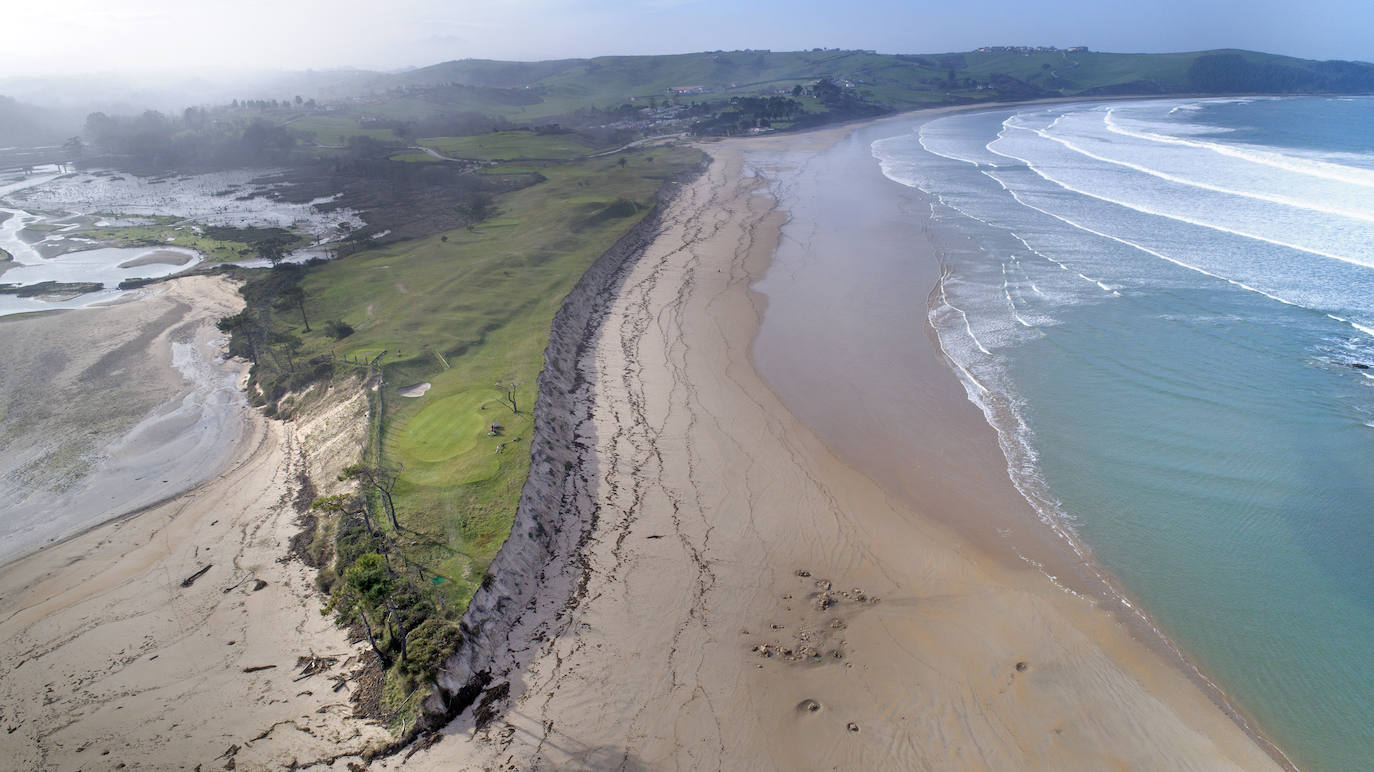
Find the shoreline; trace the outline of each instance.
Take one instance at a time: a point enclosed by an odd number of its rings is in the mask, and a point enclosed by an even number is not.
[[[213,322],[242,304],[234,286],[217,277],[182,278],[104,309],[48,311],[0,318],[7,335],[0,349],[9,365],[0,376],[0,386],[11,400],[0,441],[5,453],[0,488],[16,507],[1,526],[7,538],[0,565],[9,564],[108,523],[138,514],[202,486],[239,448],[246,438],[240,414],[249,409],[240,389],[246,365],[221,359],[222,337]]]
[[[931,218],[928,194],[888,179],[867,148],[875,138],[867,131],[883,124],[908,124],[912,128],[945,114],[1013,109],[1023,104],[1095,102],[1108,100],[1057,99],[1029,102],[921,111],[819,131],[826,147],[818,153],[836,151],[836,146],[864,131],[862,158],[845,168],[866,167],[861,173],[889,188],[890,195],[916,198],[923,206],[902,208],[915,222],[905,225],[910,241],[903,241],[907,255],[914,252],[931,275],[929,288],[921,294],[921,327],[925,339],[959,391],[956,398],[974,409],[984,445],[992,445],[996,457],[988,467],[1016,490],[1014,505],[1001,514],[1013,516],[1011,520],[975,516],[970,524],[964,512],[953,518],[940,513],[952,507],[950,501],[930,501],[904,480],[896,479],[891,468],[875,468],[872,455],[855,452],[856,444],[833,427],[813,424],[830,450],[870,476],[883,489],[910,502],[917,509],[955,529],[987,553],[1036,570],[1065,591],[1090,598],[1096,606],[1132,630],[1133,636],[1184,675],[1277,763],[1291,770],[1298,767],[1259,727],[1257,721],[1240,707],[1122,586],[1108,568],[1097,561],[1090,546],[1062,523],[1049,523],[1016,482],[1001,443],[1006,441],[984,412],[989,409],[964,393],[967,386],[929,319],[929,310],[939,304],[936,297],[948,275],[929,231],[941,227]],[[785,383],[780,390],[762,367],[760,371],[778,398],[806,420],[806,396],[789,400]],[[920,454],[921,450],[901,445],[903,463],[930,464],[932,459],[912,460],[911,453]],[[917,472],[918,488],[942,484],[926,473]],[[788,195],[799,195],[796,173],[786,183]],[[742,150],[770,141],[770,137],[739,144]],[[825,407],[833,411],[841,399],[831,399]],[[760,292],[760,308],[767,307],[768,297]],[[1019,530],[1021,524],[1029,524],[1029,535]],[[796,315],[786,321],[798,322]]]
[[[757,180],[743,178],[737,152],[717,144],[711,169],[669,206],[659,238],[638,259],[579,368],[589,387],[585,418],[568,417],[583,448],[583,492],[558,502],[559,517],[581,514],[591,536],[564,558],[577,567],[566,598],[550,599],[544,625],[508,645],[517,663],[481,694],[480,722],[467,712],[443,731],[450,741],[419,750],[407,765],[419,768],[533,768],[563,764],[653,766],[687,758],[706,766],[861,766],[957,762],[987,766],[1061,763],[1267,767],[1273,761],[1180,672],[1140,645],[1109,614],[1052,586],[1042,574],[985,560],[976,547],[878,488],[869,477],[842,461],[759,380],[749,354],[763,309],[750,288],[768,268],[783,217]]]
[[[326,494],[341,486],[334,477],[355,455],[367,426],[365,391],[356,384],[346,384],[317,397],[301,421],[284,425],[230,399],[227,431],[235,436],[218,462],[188,489],[116,517],[83,526],[35,552],[0,564],[0,666],[7,674],[0,687],[0,755],[20,767],[73,769],[92,766],[147,768],[237,765],[241,768],[281,768],[295,761],[330,765],[386,743],[386,731],[351,715],[350,694],[366,686],[364,646],[319,611],[324,599],[315,587],[316,570],[292,556],[293,541],[313,522],[304,517],[316,481]],[[104,363],[117,380],[98,402],[108,407],[152,387],[135,373],[165,371],[173,393],[185,391],[166,334],[200,314],[199,329],[214,331],[213,320],[228,305],[241,305],[235,285],[221,278],[178,279],[167,290],[121,305],[118,316],[102,311],[65,313],[62,325],[84,318],[99,326],[136,318],[141,331],[119,341],[91,336],[77,347],[87,360]],[[171,295],[190,310],[144,313],[167,305]],[[90,362],[77,358],[76,373],[88,372]],[[212,436],[194,426],[181,425],[193,434]]]
[[[620,718],[635,729],[624,743],[614,742],[565,753],[557,744],[573,736],[579,727],[586,731],[586,737],[601,736],[618,741],[618,730],[604,722],[598,725],[589,724],[587,721],[577,722],[577,716],[569,715],[574,720],[566,721],[550,707],[561,700],[565,708],[588,705],[586,699],[577,700],[570,694],[571,686],[563,686],[565,682],[585,677],[576,672],[576,665],[561,662],[564,656],[591,668],[594,672],[605,672],[603,681],[587,680],[594,691],[601,684],[623,682],[623,677],[612,669],[597,670],[610,667],[617,659],[624,661],[623,654],[632,651],[615,639],[622,635],[642,643],[653,636],[625,626],[618,613],[632,611],[632,608],[607,611],[607,596],[620,592],[658,599],[665,613],[673,616],[679,607],[674,605],[680,598],[669,585],[679,578],[693,587],[694,600],[683,629],[691,632],[691,617],[712,618],[709,626],[703,621],[699,631],[703,643],[715,655],[735,658],[743,649],[732,648],[721,641],[736,632],[729,623],[722,623],[716,616],[725,620],[747,618],[751,636],[767,635],[758,613],[762,608],[782,619],[781,629],[807,628],[815,622],[806,609],[798,610],[792,606],[803,606],[814,600],[814,591],[808,582],[799,582],[802,578],[808,578],[814,572],[816,576],[837,577],[845,573],[858,577],[864,588],[886,583],[896,589],[880,590],[881,604],[875,598],[870,604],[865,593],[855,590],[836,590],[835,618],[844,622],[845,628],[855,632],[834,634],[820,632],[833,644],[839,640],[833,651],[843,653],[847,666],[878,671],[898,663],[911,664],[900,646],[890,647],[882,632],[874,628],[873,616],[909,625],[908,634],[920,636],[912,617],[923,613],[921,609],[932,600],[938,605],[945,597],[907,597],[900,582],[889,582],[883,566],[891,566],[858,546],[846,557],[839,558],[813,547],[790,545],[791,554],[784,560],[766,549],[760,554],[747,545],[734,552],[712,544],[714,525],[705,525],[705,531],[695,530],[690,524],[674,533],[646,533],[645,528],[660,528],[667,523],[676,529],[680,524],[671,519],[654,518],[667,510],[656,510],[648,502],[655,495],[652,483],[642,490],[648,495],[639,498],[638,489],[633,503],[617,497],[625,496],[617,488],[620,478],[615,477],[618,457],[614,451],[628,449],[640,463],[663,466],[658,471],[665,474],[671,467],[661,459],[653,461],[654,452],[675,452],[670,445],[659,445],[661,440],[644,431],[643,416],[619,416],[617,423],[607,417],[607,411],[618,412],[616,396],[629,396],[628,404],[643,407],[667,399],[671,402],[685,394],[688,404],[703,399],[697,392],[710,384],[712,388],[726,388],[721,384],[673,382],[664,384],[664,375],[648,366],[649,360],[630,358],[627,368],[633,364],[645,382],[642,393],[636,391],[627,378],[619,385],[629,390],[624,393],[607,393],[607,382],[597,380],[597,373],[587,368],[591,364],[614,360],[617,345],[628,356],[627,344],[642,344],[644,336],[652,333],[647,317],[637,317],[622,305],[626,293],[639,293],[645,311],[650,307],[650,298],[665,300],[672,312],[659,320],[682,326],[682,338],[667,342],[665,361],[684,373],[702,340],[701,328],[711,319],[721,330],[750,331],[750,313],[742,306],[741,299],[752,308],[752,333],[746,335],[747,344],[741,360],[739,347],[726,345],[712,356],[719,356],[715,361],[726,363],[722,381],[748,380],[762,376],[753,355],[767,300],[751,288],[767,273],[777,246],[775,239],[781,239],[783,220],[787,217],[776,202],[766,211],[755,206],[751,197],[760,197],[758,187],[737,196],[730,202],[749,214],[741,214],[740,211],[728,211],[725,214],[711,214],[710,203],[696,202],[707,213],[696,218],[696,238],[709,231],[707,224],[716,216],[718,225],[741,229],[749,233],[735,243],[748,245],[748,256],[735,256],[734,260],[704,259],[698,265],[685,267],[663,260],[653,270],[656,276],[647,277],[631,258],[627,269],[627,285],[619,288],[604,326],[590,350],[575,352],[576,373],[564,373],[575,380],[585,378],[591,381],[586,396],[592,403],[587,424],[574,428],[580,441],[585,441],[586,468],[578,470],[585,488],[571,493],[588,499],[587,502],[569,502],[569,490],[552,491],[563,494],[563,499],[544,506],[584,506],[602,507],[600,523],[595,519],[588,525],[588,531],[577,546],[565,545],[577,556],[590,555],[590,563],[578,567],[583,570],[577,580],[567,583],[570,604],[564,608],[564,599],[540,597],[540,613],[551,615],[558,622],[551,626],[542,622],[537,629],[525,628],[521,633],[529,635],[529,640],[509,645],[527,645],[536,654],[534,665],[536,666],[532,675],[527,669],[529,662],[519,663],[505,674],[513,679],[509,686],[513,700],[532,700],[541,696],[530,687],[549,677],[541,667],[553,670],[558,677],[544,682],[556,684],[543,708],[545,717],[559,715],[559,724],[573,727],[559,730],[559,735],[544,727],[542,736],[536,734],[540,729],[530,718],[511,718],[514,723],[480,729],[476,734],[487,739],[471,746],[467,742],[459,746],[460,737],[453,737],[446,743],[423,751],[411,761],[420,769],[440,762],[449,763],[456,748],[461,748],[464,756],[468,751],[492,764],[512,749],[518,755],[523,747],[519,739],[513,740],[509,736],[501,738],[506,726],[519,738],[529,733],[529,739],[539,736],[553,749],[536,750],[532,758],[556,764],[558,758],[589,762],[621,763],[623,768],[636,768],[634,765],[641,760],[648,767],[671,760],[663,755],[666,734],[663,731],[664,718],[644,720],[644,707],[637,712],[629,711],[623,697],[611,693],[608,719]],[[269,512],[273,539],[255,538],[252,541],[244,530],[244,542],[211,548],[241,551],[232,558],[236,574],[243,573],[244,558],[255,567],[248,571],[251,576],[267,559],[286,550],[280,540],[289,530],[286,523],[291,520],[292,476],[304,474],[306,466],[319,467],[321,460],[314,451],[306,452],[310,430],[296,426],[280,428],[256,415],[249,417],[254,426],[252,449],[242,452],[232,468],[191,489],[104,522],[97,523],[68,536],[60,542],[0,565],[0,587],[6,589],[0,594],[0,638],[15,639],[18,634],[28,635],[39,623],[21,628],[13,620],[25,621],[25,613],[46,603],[53,603],[53,598],[62,598],[58,605],[67,604],[64,608],[76,607],[117,590],[106,584],[97,589],[70,586],[72,580],[56,576],[57,567],[44,569],[48,573],[30,584],[25,584],[17,595],[10,588],[16,586],[15,578],[22,567],[41,562],[68,561],[59,568],[80,573],[83,562],[89,572],[91,564],[106,558],[96,554],[114,543],[137,548],[138,543],[145,548],[163,532],[194,527],[202,533],[219,521],[212,522],[210,515],[221,511],[222,501],[209,502],[219,496],[256,493],[255,491],[231,491],[229,480],[239,473],[257,475],[256,480],[266,480],[273,495],[277,495],[275,502],[269,503],[265,493],[249,508],[260,516]],[[828,725],[822,730],[815,721],[807,721],[821,714],[828,723],[838,716],[831,714],[845,706],[856,712],[863,710],[862,697],[865,693],[850,686],[843,674],[836,680],[831,663],[813,666],[808,662],[795,663],[788,659],[784,664],[771,657],[755,656],[758,645],[771,646],[772,643],[757,644],[745,659],[745,667],[735,667],[737,663],[717,666],[701,665],[701,670],[697,671],[699,688],[708,695],[720,695],[721,685],[734,676],[742,691],[750,693],[742,702],[727,691],[724,700],[734,706],[758,707],[777,691],[797,698],[794,715],[763,711],[767,715],[761,718],[747,712],[727,714],[730,720],[738,720],[747,726],[728,739],[733,752],[737,741],[752,731],[760,732],[764,742],[778,742],[783,737],[793,737],[793,743],[806,749],[786,759],[795,765],[818,763],[818,760],[827,758],[816,754],[824,752],[812,736],[824,737],[826,742],[843,743],[859,730],[840,730]],[[854,520],[867,536],[876,531],[891,534],[897,543],[909,543],[911,528],[936,546],[930,548],[933,560],[959,576],[948,582],[951,586],[986,584],[1004,591],[1003,583],[1015,592],[1024,592],[1027,581],[1018,578],[1021,575],[994,566],[985,568],[978,559],[980,546],[954,536],[950,529],[924,522],[907,522],[908,507],[890,502],[889,499],[900,499],[894,492],[874,493],[868,487],[882,487],[860,465],[851,463],[789,408],[784,408],[784,415],[771,412],[768,426],[787,437],[787,446],[807,461],[801,468],[819,471],[815,479],[807,479],[805,475],[794,480],[799,485],[817,484],[824,491],[829,485],[840,489],[848,498],[888,513],[884,518],[880,518],[877,522],[859,517]],[[218,707],[211,705],[196,706],[196,710],[221,711],[218,715],[235,714],[226,731],[220,733],[229,738],[222,743],[229,747],[231,738],[241,750],[228,752],[228,758],[234,759],[237,752],[241,764],[284,764],[303,749],[321,759],[332,757],[331,764],[356,753],[369,742],[377,741],[377,735],[361,729],[362,723],[331,712],[320,713],[333,705],[321,704],[313,720],[308,713],[315,695],[301,701],[302,694],[287,702],[288,707],[272,708],[290,719],[285,718],[269,726],[262,720],[261,726],[240,714],[250,696],[262,701],[263,695],[272,696],[268,689],[275,685],[262,674],[225,676],[218,681],[203,668],[195,677],[201,679],[202,686],[207,682],[219,683],[221,689],[240,689],[249,684],[254,691],[235,692],[236,696]],[[285,617],[295,620],[295,644],[310,643],[312,656],[315,645],[334,646],[327,651],[333,654],[343,636],[343,631],[334,628],[331,620],[324,620],[324,629],[312,624],[320,615],[314,613],[311,601],[318,602],[318,597],[311,595],[313,573],[294,563],[274,562],[281,579],[274,578],[261,593],[239,586],[218,587],[222,594],[233,598],[228,603],[220,603],[202,622],[201,630],[212,636],[228,630],[243,630],[244,640],[252,645],[254,652],[271,652],[280,654],[281,646],[261,639],[264,635],[286,635],[289,624],[283,625]],[[1159,728],[1163,737],[1183,738],[1181,743],[1195,749],[1213,748],[1185,731],[1192,726],[1178,727],[1166,719],[1175,701],[1199,719],[1199,725],[1209,723],[1205,713],[1200,713],[1167,674],[1159,674],[1141,659],[1128,642],[1117,640],[1119,636],[1090,615],[1068,612],[1066,617],[1075,621],[1078,632],[1085,632],[1091,646],[1100,646],[1107,654],[1106,659],[1131,663],[1119,670],[1129,678],[1136,678],[1135,687],[1140,687],[1150,697],[1158,697],[1165,710],[1139,708],[1148,713],[1151,722],[1141,725]],[[634,568],[640,563],[663,559],[663,555],[655,550],[677,538],[685,550],[675,557],[689,556],[697,570],[695,576],[670,572],[663,563],[665,577],[657,581],[647,578]],[[738,561],[758,558],[765,566],[748,574],[761,580],[759,585],[773,594],[767,601],[760,594],[740,602],[722,601],[715,594],[735,590],[753,593],[755,587],[716,587],[731,570],[741,576]],[[158,570],[167,575],[154,579],[149,573],[139,575],[137,581],[143,583],[143,586],[156,586],[160,592],[171,589],[160,584],[167,579],[181,579],[181,571],[189,576],[195,562],[187,563],[184,551],[174,557],[171,553],[173,544],[165,548],[170,552],[156,558]],[[213,749],[206,738],[195,734],[202,730],[192,727],[180,727],[170,712],[178,709],[178,702],[162,703],[152,715],[161,723],[163,736],[171,736],[173,729],[190,732],[189,740],[208,762]],[[1043,672],[1038,652],[1028,660],[1031,663],[1026,669],[1021,667],[1027,660],[1015,660],[1006,689],[1013,690],[1041,689],[1036,679],[1051,678],[1054,674]],[[728,483],[719,491],[708,481],[709,474],[719,471],[716,466],[704,466],[706,477],[662,483],[659,492],[671,499],[675,490],[697,490],[697,505],[700,506],[702,489],[719,495],[722,502],[729,491],[739,491]],[[94,627],[83,627],[88,624],[85,619],[76,622],[73,615],[60,616],[56,623],[78,626],[68,628],[87,641],[95,629],[105,633],[127,621],[106,615]],[[70,764],[77,764],[83,757],[66,754],[112,750],[113,737],[101,737],[97,742],[82,744],[80,747],[62,746],[53,754]],[[859,124],[825,128],[804,136],[836,133],[844,136],[881,121],[912,120],[913,112]],[[883,739],[900,738],[900,733],[883,734],[886,717],[880,714],[876,719],[863,718],[860,724],[865,742],[877,733]],[[623,570],[633,578],[627,589],[605,583],[596,589],[606,569]],[[632,664],[626,667],[656,688],[664,686],[661,676],[642,664]],[[1045,598],[1037,590],[1024,595],[1034,603],[1044,603],[1048,614],[1061,613],[1055,610],[1073,602]],[[987,674],[974,671],[968,676],[978,689],[987,689],[987,695],[1003,674],[1000,670],[990,679]],[[706,268],[718,265],[721,271],[730,270],[723,287],[712,285],[710,290],[698,289],[697,283],[712,284]],[[691,715],[685,738],[695,729],[710,737],[710,724],[699,710]],[[247,616],[241,629],[234,624],[225,626],[226,605],[238,605]],[[86,687],[78,684],[76,693],[55,704],[69,708],[75,704],[77,712],[90,709],[79,692]],[[465,733],[474,729],[470,712],[445,730],[445,734]],[[298,737],[285,740],[272,733],[279,725],[294,724],[297,730],[313,739]],[[814,717],[806,715],[811,709],[802,707],[820,691],[830,689],[838,696],[819,701]],[[722,143],[728,148],[721,153],[728,159],[714,158],[710,175],[718,171],[718,162],[728,167],[735,145],[746,146],[744,142]],[[219,646],[244,642],[234,641],[226,644],[220,640],[199,642],[200,657],[210,652],[223,652]],[[16,612],[11,604],[32,600],[36,587],[44,592],[52,591],[54,594],[31,606],[20,607]],[[1244,749],[1228,740],[1227,752],[1219,755],[1233,762],[1245,758]],[[327,413],[357,411],[356,401],[342,397]],[[268,626],[253,618],[265,608],[283,607]],[[697,742],[676,749],[693,754],[711,754],[709,743]],[[718,292],[704,303],[711,314],[704,314],[692,305],[701,301],[693,293]],[[90,718],[78,717],[76,723],[58,728],[53,734],[67,737],[73,733],[69,726],[85,726]],[[338,425],[323,431],[321,443],[326,445],[337,443]],[[761,378],[751,389],[761,385],[779,405],[784,403],[782,396]],[[1118,676],[1118,671],[1093,659],[1096,675]],[[294,675],[284,660],[265,675],[279,674],[277,676]],[[810,593],[805,603],[785,604],[776,600],[782,596],[789,601],[794,594]],[[12,659],[4,665],[12,672],[32,669],[33,663],[22,661],[15,666]],[[609,659],[598,659],[589,652],[591,648],[602,648],[618,652],[617,656],[605,655]],[[776,528],[786,513],[780,509],[771,513],[768,519],[770,524],[767,527]],[[669,245],[659,244],[638,244],[640,251],[664,251]],[[685,285],[675,294],[667,290],[673,279],[684,277]],[[310,478],[332,480],[332,473],[311,468]],[[114,564],[114,570],[131,570],[130,560],[120,557]],[[159,757],[149,742],[141,752],[152,754],[143,759],[166,760],[166,756]],[[89,673],[93,684],[116,676],[97,673],[93,670]],[[139,615],[156,615],[156,605],[140,605]],[[391,764],[411,766],[399,757],[395,760],[384,759],[377,763],[388,768]],[[690,510],[690,501],[687,498],[674,503],[674,517],[679,509]],[[40,657],[63,658],[64,644]],[[33,689],[30,702],[42,693],[42,689],[27,679],[22,682]],[[790,144],[805,144],[808,140],[799,143],[800,134],[777,138]],[[250,732],[265,727],[267,733],[242,744]],[[857,641],[852,652],[846,648],[844,639],[840,639],[839,635],[848,635]],[[1003,763],[1017,760],[1008,756],[983,757],[984,764],[1000,759]],[[685,458],[690,462],[695,458],[699,461],[706,456],[693,455],[704,451],[691,450],[690,443]],[[234,524],[246,523],[250,519],[250,511],[235,515]],[[884,661],[883,657],[868,656],[869,650],[892,654],[893,661]],[[140,660],[123,661],[116,670],[138,667]],[[851,755],[832,756],[830,759],[838,762],[854,761],[857,758]],[[643,536],[647,540],[644,544],[649,544],[651,547],[637,546],[629,537]],[[993,624],[985,612],[973,616],[983,624]],[[663,417],[665,426],[676,420],[672,408]],[[651,658],[661,653],[652,646],[640,651]],[[176,590],[170,590],[166,603],[176,605]],[[0,711],[0,720],[8,726],[13,717]],[[1136,762],[1156,757],[1138,755],[1147,752],[1137,748]],[[996,732],[982,738],[994,743],[1005,741],[996,737]],[[67,651],[74,660],[86,657],[84,652]],[[341,657],[339,668],[346,669],[352,659]],[[1250,732],[1252,739],[1267,743],[1262,734]],[[165,682],[153,685],[146,691],[168,688]],[[670,699],[676,687],[676,683],[664,687]],[[642,748],[634,748],[636,741],[629,738],[643,736]],[[667,230],[681,225],[680,222],[669,222],[661,227]],[[633,514],[636,504],[648,507],[644,512]],[[166,517],[166,525],[164,527],[153,523],[159,517]],[[1021,717],[1028,727],[1035,724],[1034,718]],[[643,478],[634,476],[625,479],[635,480],[637,485],[645,484]],[[806,682],[808,690],[798,691],[798,681]],[[772,668],[763,674],[754,673],[754,663],[759,669]],[[724,753],[727,737],[721,733],[721,750]],[[1037,756],[1042,762],[1055,760],[1054,756]],[[717,343],[705,339],[705,348],[712,349]],[[213,655],[218,665],[226,660],[220,654]],[[1072,679],[1055,685],[1056,689],[1073,683]],[[1073,762],[1077,757],[1058,757],[1060,761]],[[1052,702],[1046,710],[1058,710],[1061,706]],[[917,508],[918,519],[931,519]],[[671,640],[674,654],[677,652],[678,639]],[[894,709],[901,704],[890,701],[885,706]],[[715,417],[710,409],[697,415]],[[775,764],[782,757],[777,752],[771,757]],[[858,756],[858,759],[872,762],[873,756]],[[764,399],[763,392],[744,390]],[[905,674],[892,673],[889,677],[908,678]],[[879,677],[868,677],[868,682],[877,684]],[[729,511],[723,504],[719,506],[719,514]],[[515,683],[515,679],[534,679],[526,683]],[[199,511],[200,515],[186,516],[187,511]],[[841,751],[841,754],[856,752],[852,747]],[[876,756],[888,760],[908,757]],[[1010,615],[1018,613],[1014,608],[1004,609]],[[541,575],[541,589],[549,577]],[[201,547],[191,557],[199,560]],[[688,234],[694,232],[692,229],[673,231]],[[836,578],[837,587],[849,587]],[[217,579],[212,573],[202,582]],[[683,432],[689,433],[695,428],[687,425]],[[969,567],[959,563],[960,560],[971,561]],[[713,700],[708,696],[708,701],[712,702],[711,712],[716,712]],[[215,566],[221,565],[220,558],[211,561]],[[200,586],[185,591],[199,593]],[[1186,664],[1186,654],[1176,652]],[[554,633],[551,639],[541,639],[541,636]],[[300,728],[301,724],[309,725],[310,732]],[[0,750],[9,746],[0,739]],[[756,757],[759,761],[767,757],[762,752]],[[1072,697],[1066,697],[1067,704],[1075,704]],[[247,607],[257,601],[253,613]],[[806,560],[796,559],[798,555],[807,554]],[[963,598],[964,601],[978,603],[977,599]],[[240,657],[244,664],[258,665]],[[941,653],[946,656],[955,656],[949,650]],[[807,527],[821,528],[815,521]],[[669,208],[670,214],[680,211],[678,208]],[[263,567],[263,577],[272,569]],[[499,748],[501,753],[491,754],[493,748]],[[1025,686],[1022,682],[1033,681],[1033,686]],[[146,552],[136,560],[148,559]],[[677,725],[672,725],[675,742]],[[677,680],[677,670],[673,670],[673,681]],[[969,109],[996,109],[983,106]],[[680,246],[691,244],[685,238]],[[808,577],[801,577],[800,572],[807,571]],[[69,586],[53,589],[65,582]],[[1162,638],[1167,645],[1170,642],[1166,635]],[[613,550],[608,539],[616,542]],[[738,418],[747,422],[747,414]],[[600,453],[592,453],[592,447],[600,450]],[[142,660],[144,669],[150,660]],[[357,644],[351,645],[356,655]],[[646,451],[646,448],[656,448],[656,451]],[[951,639],[941,639],[947,645]],[[151,650],[141,650],[145,656]],[[813,674],[824,670],[822,676]],[[121,531],[129,535],[121,538]],[[718,252],[724,247],[713,247]],[[511,582],[523,577],[512,577]],[[804,669],[813,668],[810,674]],[[1134,688],[1127,684],[1124,689]],[[284,687],[278,682],[276,688]],[[1198,676],[1207,679],[1198,671]],[[327,468],[332,461],[325,462]],[[218,619],[211,619],[215,615],[219,615]],[[702,514],[708,514],[709,507]]]

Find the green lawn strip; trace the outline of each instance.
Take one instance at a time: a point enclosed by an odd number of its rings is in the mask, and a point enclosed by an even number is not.
[[[589,266],[650,210],[655,193],[666,180],[700,162],[697,150],[656,147],[651,153],[627,153],[625,166],[610,158],[551,165],[541,170],[547,181],[496,199],[497,215],[472,227],[363,251],[307,271],[301,283],[312,330],[306,333],[298,310],[280,305],[272,314],[272,333],[300,341],[292,356],[297,364],[331,353],[338,373],[382,354],[381,419],[377,431],[383,464],[401,468],[393,494],[402,530],[393,536],[413,583],[423,587],[440,618],[457,621],[509,532],[530,462],[529,449],[538,376],[552,320],[563,299]],[[496,384],[503,379],[517,382],[515,413]],[[354,333],[338,341],[326,334],[331,320],[352,326]],[[431,386],[421,398],[404,398],[398,391],[424,382]],[[374,521],[386,521],[377,506]]]
[[[283,237],[295,237],[294,246],[300,246],[305,239],[282,229],[219,229],[218,235],[233,235],[230,231],[241,230],[244,235],[242,240],[215,238],[207,234],[206,228],[178,218],[162,217],[154,224],[133,226],[99,227],[82,231],[80,235],[105,241],[117,247],[154,246],[178,246],[196,250],[208,261],[216,262],[257,258],[258,254],[252,238],[257,231],[278,233]]]
[[[409,163],[423,163],[444,162],[443,159],[437,158],[421,152],[408,152],[404,153],[398,153],[390,156],[388,160]]]
[[[312,134],[315,142],[321,145],[331,146],[344,145],[350,136],[363,136],[386,142],[392,142],[400,140],[390,128],[363,128],[357,119],[344,116],[312,115],[290,122],[288,127],[293,130]]]
[[[500,163],[485,167],[479,170],[479,174],[499,176],[504,175],[537,174],[542,173],[543,169],[548,167],[546,162],[541,164]]]
[[[465,137],[436,137],[419,140],[418,144],[450,157],[481,160],[545,159],[556,160],[568,160],[582,157],[602,149],[589,144],[575,134],[553,134],[543,135],[526,131],[505,131]]]

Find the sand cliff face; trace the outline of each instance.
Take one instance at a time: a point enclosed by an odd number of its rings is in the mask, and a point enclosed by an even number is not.
[[[580,364],[592,347],[610,305],[636,260],[659,234],[662,214],[681,182],[673,182],[659,193],[657,206],[593,264],[567,296],[553,321],[543,369],[539,376],[529,476],[523,488],[511,534],[489,568],[488,574],[460,621],[465,643],[441,668],[437,681],[442,691],[425,704],[427,709],[437,720],[459,714],[490,685],[498,692],[510,673],[520,665],[524,642],[540,638],[564,608],[574,603],[586,569],[580,561],[581,548],[597,523],[596,500],[588,493],[595,457],[584,442],[583,425],[591,419],[590,385]]]
[[[290,421],[299,442],[306,473],[319,495],[324,496],[354,490],[357,483],[340,481],[337,477],[344,467],[357,462],[367,442],[369,412],[366,385],[360,377],[335,384],[326,383],[313,386],[304,396],[310,400],[308,405]]]

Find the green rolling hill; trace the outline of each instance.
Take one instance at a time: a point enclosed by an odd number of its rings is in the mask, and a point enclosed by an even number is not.
[[[671,98],[674,87],[700,87],[704,91],[680,94],[679,99],[710,101],[736,96],[776,93],[824,78],[867,93],[871,99],[896,109],[932,104],[1046,96],[1146,95],[1180,93],[1321,93],[1374,91],[1374,64],[1353,62],[1324,62],[1239,50],[1154,54],[1126,54],[1060,50],[1042,51],[1000,50],[922,55],[879,54],[865,51],[817,50],[793,52],[741,51],[652,56],[623,56],[531,62],[476,60],[450,61],[378,80],[377,86],[398,101],[424,102],[433,95],[462,100],[475,111],[528,119],[563,115],[585,106],[605,106],[654,98]]]

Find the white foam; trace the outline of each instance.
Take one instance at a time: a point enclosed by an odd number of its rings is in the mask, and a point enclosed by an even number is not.
[[[945,290],[945,283],[942,279],[940,285],[942,304],[955,311],[962,317],[965,329],[969,337],[980,351],[986,355],[990,356],[992,352],[983,346],[977,337],[973,332],[968,315],[961,309],[955,306],[949,302]],[[982,388],[981,384],[978,385]]]
[[[1114,241],[1192,271],[1227,282],[1242,289],[1256,293],[1289,306],[1306,307],[1301,304],[1270,293],[1236,280],[1169,256],[1132,241],[1094,229],[1058,214],[1034,205],[1024,200],[1016,191],[1012,190],[1001,180],[989,172],[983,171],[982,173],[999,182],[1006,191],[1021,205],[1049,216],[1085,232]]]
[[[1200,148],[1222,155],[1258,164],[1320,178],[1369,187],[1374,187],[1374,171],[1313,159],[1301,158],[1276,152],[1241,147],[1229,144],[1189,139],[1147,131],[1137,131],[1122,126],[1114,117],[1115,108],[1107,110],[1104,122],[1108,130],[1121,135],[1149,141]]]
[[[1162,211],[1136,202],[1132,202],[1083,189],[1058,179],[1037,164],[1007,153],[999,153],[1006,156],[1021,161],[1028,169],[1047,182],[1070,192],[1123,207],[1141,213],[1164,218],[1297,251],[1362,267],[1374,267],[1374,263],[1367,262],[1346,255],[1330,252],[1314,247],[1277,239],[1177,213]]]
[[[1040,137],[1057,143],[1077,154],[1105,163],[1133,170],[1169,182],[1212,192],[1357,220],[1374,223],[1374,212],[1366,209],[1353,209],[1331,206],[1310,200],[1222,186],[1176,175],[1124,160],[1111,158],[1091,151],[1065,138],[1053,135],[1049,129],[1036,129],[1014,125],[1009,128],[1032,132]],[[991,152],[998,151],[988,147]]]
[[[1035,326],[1028,322],[1018,313],[1016,305],[1010,293],[1009,285],[1007,277],[1005,262],[1002,266],[1003,283],[1002,287],[1004,296],[1010,308],[1011,313],[1014,319],[1024,327],[1032,328]]]

